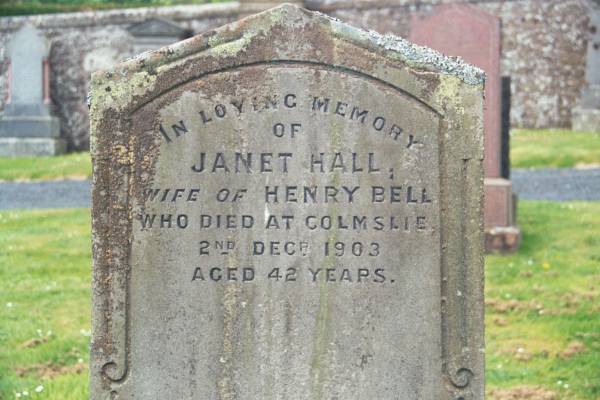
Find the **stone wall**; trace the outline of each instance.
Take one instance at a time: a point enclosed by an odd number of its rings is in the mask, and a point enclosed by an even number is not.
[[[408,37],[411,18],[414,13],[427,11],[437,4],[459,2],[472,3],[502,19],[502,74],[512,76],[512,124],[522,127],[568,127],[571,123],[571,109],[577,104],[584,82],[586,47],[589,7],[598,6],[599,0],[370,0],[355,1],[334,0],[306,0],[304,6],[324,12],[355,25],[385,33],[393,33]],[[241,15],[257,11],[269,6],[269,3],[258,4],[230,2],[218,4],[133,9],[0,18],[0,110],[7,97],[5,44],[19,27],[28,22],[41,29],[52,44],[50,63],[52,76],[51,93],[56,113],[61,119],[63,136],[68,140],[70,149],[85,149],[89,146],[88,127],[89,122],[86,101],[90,71],[108,66],[120,60],[133,56],[133,38],[126,29],[131,25],[153,17],[166,18],[197,34],[237,19]]]
[[[330,14],[359,26],[374,29],[384,33],[390,32],[403,36],[409,36],[411,15],[417,12],[428,12],[435,4],[464,2],[471,3],[500,18],[502,22],[502,55],[501,74],[512,76],[512,108],[511,121],[514,126],[537,128],[554,127],[571,127],[571,110],[578,103],[584,83],[589,9],[598,1],[586,0],[505,0],[498,1],[482,0],[476,1],[398,0],[394,2],[379,2],[383,6],[361,9],[349,3],[334,2],[322,3],[321,8],[326,9]]]
[[[194,32],[202,32],[236,19],[239,12],[239,6],[236,2],[226,4],[199,6],[182,6],[159,8],[146,8],[44,15],[25,17],[0,18],[0,108],[3,108],[7,96],[6,73],[7,66],[4,45],[21,25],[28,22],[41,29],[52,44],[50,55],[51,83],[51,96],[55,113],[60,118],[62,135],[68,142],[69,150],[89,148],[89,122],[86,98],[88,92],[89,78],[92,71],[109,66],[119,61],[133,56],[133,38],[126,29],[131,25],[153,17],[167,18]]]

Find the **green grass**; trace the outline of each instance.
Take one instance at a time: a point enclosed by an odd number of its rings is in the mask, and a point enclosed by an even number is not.
[[[89,153],[85,152],[81,152],[53,157],[44,157],[10,158],[0,157],[0,181],[41,180],[66,179],[82,179],[91,177],[91,162]]]
[[[554,399],[595,400],[600,399],[600,203],[560,203],[520,201],[519,216],[524,238],[520,253],[510,256],[488,256],[486,260],[486,343],[488,399],[516,399],[508,396],[518,389],[556,394]],[[90,321],[90,262],[89,209],[40,211],[0,211],[0,399],[12,399],[24,390],[34,394],[26,398],[56,400],[87,399],[87,370]],[[33,392],[40,385],[44,387],[40,394]],[[552,397],[520,397],[540,400]],[[566,352],[570,346],[577,351]]]
[[[19,15],[66,12],[99,10],[121,8],[144,7],[166,6],[184,4],[200,4],[223,1],[224,0],[0,0],[0,16]]]
[[[522,385],[538,386],[557,393],[556,399],[600,399],[600,203],[561,203],[520,201],[519,206],[519,223],[523,230],[524,240],[519,253],[511,256],[488,256],[486,260],[486,328],[487,382],[488,388],[507,388]],[[568,345],[583,351],[569,355]]]
[[[510,155],[512,168],[561,168],[591,165],[600,166],[600,134],[575,132],[566,130],[513,130],[510,139]]]
[[[31,399],[66,399],[79,400],[87,398],[87,372],[90,320],[91,247],[89,209],[33,211],[0,211],[0,399],[15,399],[15,393],[28,392]],[[39,386],[44,388],[39,394],[34,390]]]

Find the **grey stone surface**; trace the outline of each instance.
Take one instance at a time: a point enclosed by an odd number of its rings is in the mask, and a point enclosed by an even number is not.
[[[19,137],[15,138],[5,137],[0,137],[0,157],[23,157],[46,156],[52,156],[64,153],[66,150],[66,143],[63,139],[57,138],[50,138],[38,137],[31,138]]]
[[[85,181],[67,180],[65,181],[23,182],[11,183],[13,182],[0,182],[0,209],[36,209],[59,208],[90,208],[90,181]]]
[[[483,399],[483,281],[482,236],[483,78],[482,71],[395,37],[359,30],[333,19],[287,4],[92,75],[91,127],[94,170],[92,200],[94,274],[93,327],[90,374],[92,399],[284,399],[288,400],[331,399]]]

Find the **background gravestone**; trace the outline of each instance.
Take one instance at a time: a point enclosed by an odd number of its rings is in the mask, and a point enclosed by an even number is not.
[[[474,6],[463,4],[450,4],[435,7],[431,13],[416,16],[412,19],[410,38],[416,43],[430,47],[450,56],[458,56],[486,72],[484,121],[485,141],[485,157],[484,162],[485,178],[485,204],[486,250],[515,251],[520,243],[520,231],[516,225],[515,204],[516,199],[513,195],[511,181],[502,177],[502,103],[501,99],[502,93],[500,70],[500,19]]]
[[[588,41],[588,45],[586,67],[586,85],[583,92],[581,105],[573,110],[573,126],[574,130],[588,132],[596,132],[600,133],[600,8],[596,7],[591,10],[590,17],[590,29]]]
[[[153,50],[175,43],[190,36],[189,32],[174,22],[163,18],[152,18],[133,25],[128,28],[129,33],[134,37],[134,54],[138,54],[146,51]]]
[[[8,57],[10,61],[9,68],[9,98],[6,106],[0,118],[0,156],[23,156],[54,155],[64,152],[67,144],[59,138],[60,132],[59,122],[57,118],[50,115],[49,66],[47,61],[48,53],[48,46],[45,40],[33,26],[27,24],[17,31],[7,46]]]
[[[511,76],[503,76],[501,80],[501,94],[502,92],[501,110],[501,177],[510,180],[510,130],[511,126],[510,122],[511,108]]]
[[[91,399],[99,399],[383,399],[483,399],[482,180],[483,137],[482,133],[483,73],[479,70],[397,38],[359,30],[332,19],[287,4],[92,75],[93,241],[94,266],[93,331],[91,358]]]

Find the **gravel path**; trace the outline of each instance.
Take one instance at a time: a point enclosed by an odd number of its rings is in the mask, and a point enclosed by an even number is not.
[[[8,183],[0,183],[0,209],[31,208],[71,208],[90,207],[90,181],[46,181],[44,182]]]
[[[594,168],[592,169],[545,169],[537,170],[515,169],[511,171],[511,178],[513,185],[513,191],[517,193],[520,199],[564,201],[578,200],[593,201],[600,201],[600,168]]]
[[[518,194],[520,199],[564,201],[575,200],[600,201],[600,168],[592,169],[552,169],[534,170],[516,169],[511,171],[511,177],[513,184],[513,190]],[[48,182],[13,183],[0,183],[0,209],[37,208],[57,208],[90,207],[90,181],[50,181]]]

